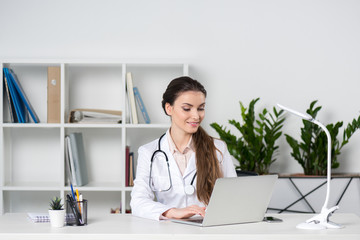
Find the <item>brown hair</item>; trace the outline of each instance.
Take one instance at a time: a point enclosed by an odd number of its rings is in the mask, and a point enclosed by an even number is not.
[[[197,196],[200,201],[207,205],[209,201],[216,179],[222,176],[222,175],[216,153],[218,150],[215,146],[213,138],[207,134],[205,130],[200,126],[197,131],[197,132],[193,134],[193,140],[195,148],[196,154],[197,180],[196,188],[197,190]],[[163,95],[162,106],[166,114],[165,104],[168,103],[171,105],[173,105],[178,96],[182,93],[188,91],[197,91],[201,92],[206,96],[207,93],[203,85],[196,80],[186,76],[182,76],[171,81]]]

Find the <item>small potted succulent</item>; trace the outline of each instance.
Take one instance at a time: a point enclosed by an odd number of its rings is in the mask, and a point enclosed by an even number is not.
[[[49,213],[51,225],[53,227],[62,227],[64,226],[65,216],[65,210],[63,209],[63,205],[61,202],[61,198],[59,197],[55,197],[51,200],[50,205]]]

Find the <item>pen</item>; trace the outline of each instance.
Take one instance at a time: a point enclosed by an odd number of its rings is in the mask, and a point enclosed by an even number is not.
[[[75,196],[72,183],[70,183],[71,190],[73,199],[75,200]]]
[[[81,210],[82,211],[81,209],[83,209],[83,196],[81,193],[79,197],[80,205],[80,211],[82,214]]]
[[[76,208],[76,204],[74,204],[74,199],[72,199],[72,198],[68,193],[67,196],[68,202],[70,205],[70,207],[74,215],[75,220],[77,224],[77,225],[81,225],[82,224],[82,220],[77,209]]]

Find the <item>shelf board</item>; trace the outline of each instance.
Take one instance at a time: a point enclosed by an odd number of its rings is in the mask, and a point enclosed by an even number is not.
[[[111,124],[93,123],[67,123],[63,126],[65,126],[65,128],[122,128],[122,124]]]
[[[61,187],[59,183],[57,182],[14,182],[12,183],[7,183],[1,188],[5,191],[60,191],[61,189]]]
[[[3,122],[2,127],[7,128],[60,128],[61,124],[53,123],[4,123]]]
[[[169,128],[170,126],[170,124],[166,123],[162,123],[158,124],[126,124],[125,127],[128,128]]]
[[[73,188],[75,189],[75,188],[79,190],[80,191],[121,191],[125,189],[122,186],[121,182],[90,182],[89,184],[82,186],[78,187],[74,186]],[[70,186],[66,186],[65,189],[67,191],[71,191],[71,190]]]
[[[170,127],[170,124],[166,123],[152,124],[89,124],[91,123],[86,124],[72,123],[68,123],[64,125],[66,129],[67,128],[156,128],[158,129],[165,128],[165,129]]]
[[[70,191],[70,186],[63,187],[59,185],[59,183],[53,182],[47,183],[49,182],[17,182],[15,183],[6,183],[2,188],[2,190],[7,191],[62,191],[60,190]],[[73,186],[75,187],[74,188],[84,191],[116,191],[131,190],[131,188],[126,186],[125,190],[122,186],[120,182],[92,182],[84,186],[78,187]]]
[[[173,65],[177,66],[178,65],[182,65],[188,61],[187,59],[179,58],[176,59],[172,58],[130,58],[102,59],[66,59],[61,58],[57,59],[0,59],[0,63],[10,64],[25,65],[39,65],[56,64],[58,65],[63,63],[66,64],[80,64],[84,65],[89,64],[93,65],[112,64],[123,64],[139,66],[138,65],[150,66],[159,65],[164,67]]]

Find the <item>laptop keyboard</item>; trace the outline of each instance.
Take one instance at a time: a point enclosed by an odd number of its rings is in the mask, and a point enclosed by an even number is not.
[[[187,221],[196,223],[200,223],[200,225],[203,221],[203,219],[188,219]]]

